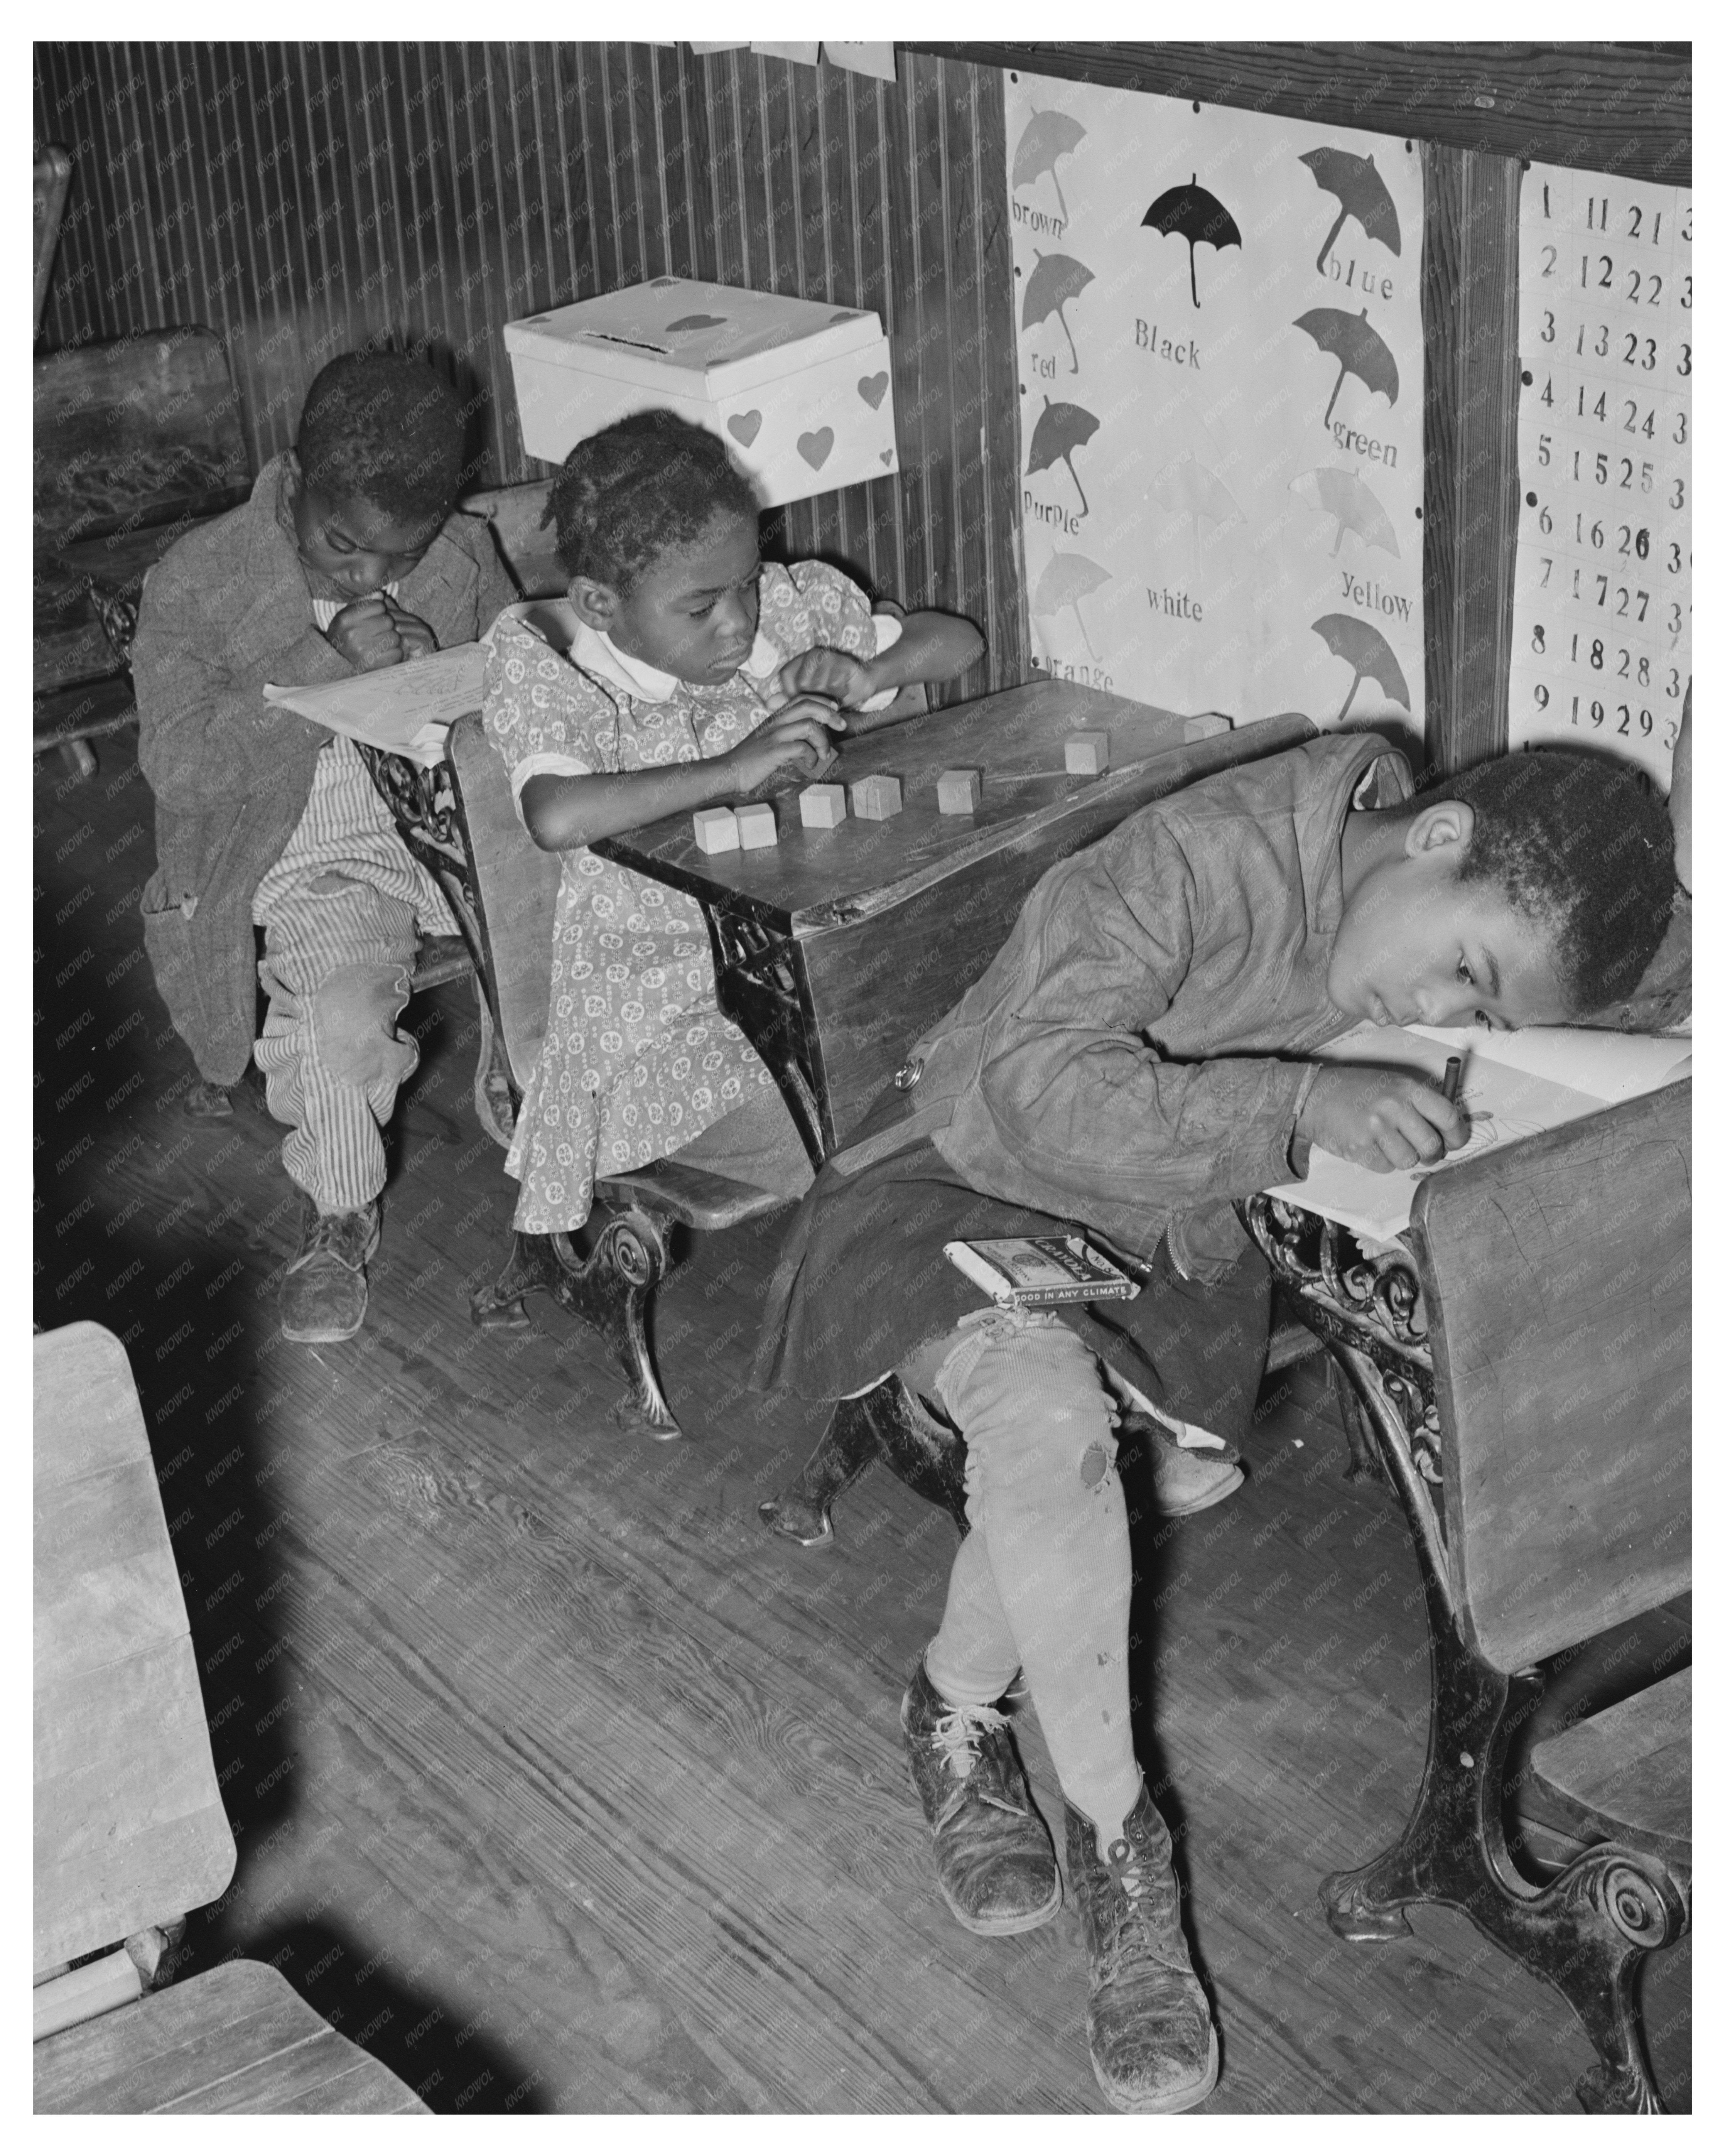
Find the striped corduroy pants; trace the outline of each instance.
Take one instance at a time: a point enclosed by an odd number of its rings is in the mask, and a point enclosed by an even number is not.
[[[407,1001],[418,936],[411,906],[339,870],[325,870],[303,879],[270,904],[259,976],[270,1002],[254,1058],[265,1078],[268,1110],[276,1120],[293,1127],[282,1150],[285,1172],[325,1213],[357,1210],[379,1194],[388,1171],[381,1132],[393,1111],[398,1087],[418,1064],[418,1043],[396,1032],[396,1020]]]

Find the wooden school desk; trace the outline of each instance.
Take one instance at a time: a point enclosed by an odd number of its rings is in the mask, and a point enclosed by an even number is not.
[[[1641,1957],[1688,1928],[1690,1893],[1689,1676],[1686,1642],[1669,1606],[1690,1590],[1690,1084],[1684,1081],[1423,1178],[1405,1237],[1380,1247],[1277,1197],[1254,1197],[1240,1210],[1275,1274],[1346,1373],[1341,1399],[1356,1457],[1380,1463],[1401,1501],[1421,1571],[1430,1628],[1432,1702],[1425,1781],[1398,1841],[1373,1862],[1324,1880],[1321,1891],[1332,1928],[1348,1940],[1384,1942],[1405,1933],[1404,1909],[1429,1900],[1464,1908],[1478,1928],[1563,1992],[1595,2045],[1599,2061],[1577,2092],[1589,2111],[1661,2108],[1636,2025],[1634,1979]],[[1657,1681],[1532,1746],[1526,1777],[1577,1852],[1550,1877],[1530,1877],[1504,1804],[1511,1741],[1538,1703],[1554,1658],[1653,1612],[1666,1612],[1674,1636],[1651,1665]]]
[[[711,926],[721,1006],[743,1029],[778,1081],[814,1160],[841,1147],[917,1037],[950,1009],[1005,942],[1028,891],[1054,861],[1097,839],[1138,808],[1206,774],[1291,747],[1315,732],[1308,720],[1291,713],[1188,743],[1183,717],[1064,682],[1041,680],[844,741],[828,782],[846,784],[875,773],[899,778],[903,810],[881,823],[850,815],[834,830],[804,829],[794,791],[774,803],[779,834],[776,846],[708,856],[699,850],[687,814],[598,842],[593,850],[697,897]],[[1068,775],[1062,746],[1070,732],[1096,727],[1110,734],[1110,768],[1096,778]],[[936,781],[947,767],[981,770],[980,805],[973,817],[938,814]]]

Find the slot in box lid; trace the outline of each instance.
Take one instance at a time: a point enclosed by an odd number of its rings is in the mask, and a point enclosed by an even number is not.
[[[505,324],[505,345],[511,355],[626,381],[680,397],[704,396],[716,403],[850,351],[866,349],[880,342],[884,331],[875,313],[707,282],[666,277]]]

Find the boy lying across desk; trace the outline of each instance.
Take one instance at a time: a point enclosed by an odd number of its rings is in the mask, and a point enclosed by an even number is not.
[[[1231,1202],[1303,1172],[1313,1144],[1379,1171],[1435,1162],[1466,1140],[1466,1116],[1435,1086],[1404,1073],[1317,1063],[1312,1052],[1359,1020],[1515,1027],[1627,1012],[1673,916],[1672,824],[1629,767],[1558,750],[1499,758],[1414,796],[1407,762],[1370,734],[1331,736],[1209,778],[1147,808],[1042,878],[988,972],[914,1051],[850,1147],[828,1162],[793,1221],[772,1291],[753,1381],[826,1402],[870,1388],[891,1371],[964,1435],[968,1532],[954,1560],[942,1626],[912,1672],[901,1722],[944,1897],[961,1925],[987,1935],[1028,1930],[1055,1915],[1062,1892],[1051,1840],[1029,1800],[1006,1715],[1019,1675],[1034,1702],[1066,1804],[1066,1877],[1082,1909],[1091,1963],[1087,2033],[1097,2082],[1117,2108],[1173,2112],[1202,2102],[1218,2077],[1217,2037],[1183,1936],[1169,1836],[1134,1754],[1127,1655],[1132,1561],[1104,1358],[1172,1415],[1240,1435],[1252,1414],[1267,1336],[1268,1278]],[[1148,1286],[1107,1329],[1081,1305],[1052,1312],[994,1308],[943,1254],[948,1240],[1055,1232],[1076,1221],[1148,1265]],[[1239,1483],[1229,1457],[1169,1448],[1158,1471],[1158,1498],[1171,1512],[1196,1511]]]

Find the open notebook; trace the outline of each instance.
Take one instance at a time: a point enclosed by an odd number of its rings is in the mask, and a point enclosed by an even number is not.
[[[334,682],[304,687],[264,686],[264,698],[340,733],[428,766],[440,761],[448,730],[456,718],[481,708],[485,655],[478,645],[470,642],[372,672],[359,673]]]
[[[1389,1241],[1409,1227],[1414,1195],[1424,1178],[1455,1163],[1689,1075],[1692,1044],[1688,1039],[1561,1028],[1532,1028],[1515,1032],[1384,1027],[1364,1023],[1317,1050],[1320,1061],[1352,1061],[1416,1071],[1440,1086],[1448,1058],[1464,1056],[1459,1099],[1472,1124],[1469,1142],[1434,1168],[1373,1173],[1314,1146],[1305,1179],[1278,1186],[1269,1194],[1332,1219],[1375,1240]]]

